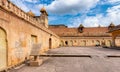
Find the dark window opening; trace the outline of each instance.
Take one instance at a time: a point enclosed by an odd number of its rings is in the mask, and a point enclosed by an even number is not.
[[[65,41],[65,44],[68,45],[68,41]]]

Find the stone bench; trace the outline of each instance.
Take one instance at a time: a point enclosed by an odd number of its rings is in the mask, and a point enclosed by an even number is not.
[[[34,59],[30,61],[30,66],[40,66],[43,62],[42,58],[41,60],[39,56],[40,55],[41,45],[42,44],[33,44],[32,49],[30,55],[31,56],[35,57],[34,58]]]

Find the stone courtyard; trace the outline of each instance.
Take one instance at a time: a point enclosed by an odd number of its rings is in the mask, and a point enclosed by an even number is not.
[[[120,70],[120,50],[110,49],[98,47],[60,47],[62,48],[53,49],[48,52],[48,54],[70,55],[89,55],[92,57],[44,57],[44,62],[41,66],[37,67],[24,66],[16,69],[11,70],[10,72],[119,72]]]

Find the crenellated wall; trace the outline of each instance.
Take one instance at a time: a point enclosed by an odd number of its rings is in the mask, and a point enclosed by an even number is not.
[[[35,19],[31,16],[30,16],[19,8],[7,0],[0,0],[0,30],[3,30],[6,34],[5,39],[7,40],[3,41],[7,43],[3,43],[1,44],[6,44],[6,61],[5,59],[6,64],[5,68],[13,66],[25,60],[26,58],[29,59],[29,56],[31,51],[32,45],[33,43],[37,44],[41,44],[41,49],[40,53],[44,53],[45,51],[49,50],[50,46],[50,40],[48,39],[51,39],[51,48],[55,48],[59,47],[59,36],[58,36],[51,31],[47,28],[43,26]],[[2,69],[0,66],[0,70]],[[0,36],[1,38],[1,33]],[[1,52],[0,54],[1,56]]]

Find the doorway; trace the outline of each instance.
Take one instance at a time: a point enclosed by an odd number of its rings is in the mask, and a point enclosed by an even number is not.
[[[106,41],[106,46],[110,47],[112,45],[110,40]]]
[[[0,70],[1,70],[7,67],[7,44],[6,39],[7,35],[6,37],[6,33],[1,27],[0,29]]]
[[[32,45],[35,44],[37,44],[37,36],[35,35],[31,35],[31,39]]]
[[[52,40],[53,39],[49,38],[49,49],[53,48],[52,47]]]
[[[86,41],[84,39],[83,44],[83,46],[86,46]]]
[[[96,40],[96,46],[100,46],[100,41],[98,40]]]
[[[64,46],[64,42],[62,40],[61,42],[61,46]]]
[[[68,41],[65,41],[65,45],[68,46]]]
[[[73,46],[73,42],[72,39],[69,43],[69,46]]]

